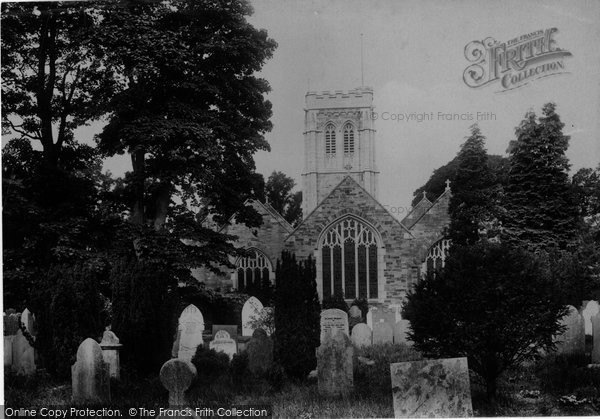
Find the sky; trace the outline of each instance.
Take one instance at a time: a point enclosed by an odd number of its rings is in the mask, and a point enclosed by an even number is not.
[[[414,190],[426,182],[434,170],[453,159],[469,132],[469,126],[477,121],[486,138],[488,153],[504,155],[510,140],[515,139],[515,128],[530,109],[540,115],[543,104],[553,100],[565,126],[563,132],[571,136],[568,154],[573,172],[582,167],[597,167],[600,159],[600,1],[533,1],[457,0],[453,1],[341,0],[253,0],[254,14],[247,19],[257,28],[264,28],[279,46],[259,75],[269,81],[272,91],[266,96],[273,104],[273,130],[265,135],[272,150],[256,154],[257,171],[267,177],[274,170],[282,171],[296,180],[298,190],[302,185],[304,100],[307,91],[348,90],[361,86],[361,33],[363,37],[364,86],[373,87],[375,111],[380,116],[376,123],[376,156],[379,172],[379,201],[400,219],[408,212]],[[468,87],[463,80],[463,71],[471,64],[465,57],[465,45],[491,37],[501,43],[547,28],[558,28],[553,37],[556,46],[573,54],[563,59],[565,73],[535,80],[522,87],[503,92],[499,82],[476,88]],[[132,167],[127,155],[107,160],[105,168],[120,176]],[[79,136],[92,138],[99,124],[79,130]],[[434,114],[429,120],[406,119],[408,114]],[[446,113],[474,119],[445,118]]]
[[[510,140],[515,139],[514,130],[529,109],[539,114],[544,103],[554,101],[565,126],[563,132],[571,136],[568,155],[574,171],[582,167],[597,167],[600,159],[600,1],[398,1],[334,0],[328,1],[254,0],[255,13],[248,19],[254,26],[266,29],[279,46],[260,74],[269,81],[272,90],[267,96],[273,105],[273,130],[266,135],[272,151],[256,154],[257,170],[267,176],[274,170],[280,170],[293,177],[301,188],[303,145],[304,99],[307,91],[348,90],[361,86],[361,32],[363,37],[364,85],[374,88],[374,105],[379,118],[376,122],[376,150],[379,172],[379,200],[401,219],[410,205],[413,191],[425,183],[434,170],[450,161],[456,154],[480,112],[479,126],[486,138],[488,153],[504,155]],[[573,54],[563,60],[566,73],[533,81],[522,87],[503,92],[499,82],[476,88],[468,87],[463,80],[463,72],[470,63],[464,56],[465,45],[491,37],[502,43],[526,34],[549,28],[559,29],[553,36],[556,46]],[[419,122],[395,115],[432,112],[435,117]],[[473,114],[473,120],[438,117],[439,113]]]

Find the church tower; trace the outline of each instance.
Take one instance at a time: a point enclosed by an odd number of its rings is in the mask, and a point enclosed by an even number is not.
[[[349,175],[377,200],[378,198],[378,173],[375,162],[375,135],[373,112],[373,90],[366,86],[349,91],[321,92],[307,92],[305,99],[305,129],[304,133],[305,151],[305,164],[303,177],[303,216],[306,218],[344,177]]]

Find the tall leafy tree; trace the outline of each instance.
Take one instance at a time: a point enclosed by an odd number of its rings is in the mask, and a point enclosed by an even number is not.
[[[543,116],[538,119],[532,111],[527,113],[524,119],[516,129],[517,141],[512,141],[509,148],[510,170],[506,192],[506,212],[503,222],[506,238],[513,242],[521,243],[533,249],[565,248],[576,238],[580,224],[580,213],[568,174],[570,165],[566,155],[569,137],[561,133],[564,126],[555,110],[556,106],[552,103],[548,103],[542,108]]]
[[[265,184],[265,196],[271,206],[285,218],[290,224],[295,225],[301,220],[302,214],[301,205],[302,199],[302,195],[301,191],[292,194],[292,190],[296,184],[294,180],[281,171],[273,171]]]
[[[495,196],[498,192],[493,174],[488,163],[488,158],[485,148],[485,138],[476,124],[470,127],[471,134],[462,145],[457,157],[457,165],[452,188],[452,194],[449,205],[450,220],[449,236],[454,244],[471,244],[479,240],[479,232],[484,223],[488,223],[496,217],[494,206]]]

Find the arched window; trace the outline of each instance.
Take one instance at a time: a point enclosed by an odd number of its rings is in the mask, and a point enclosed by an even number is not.
[[[241,257],[236,261],[237,287],[238,290],[244,290],[250,287],[260,288],[263,283],[267,280],[272,282],[270,274],[272,270],[272,265],[266,256],[259,251],[251,248],[252,255],[245,257]]]
[[[422,270],[424,277],[430,272],[434,273],[445,265],[445,261],[451,241],[448,239],[441,239],[434,244],[430,249],[423,263]]]
[[[349,154],[354,153],[354,128],[352,124],[351,123],[347,123],[344,127],[343,133],[344,143],[344,152],[345,154]]]
[[[325,149],[326,155],[330,156],[335,155],[336,151],[336,141],[335,128],[332,124],[328,124],[325,131]]]
[[[378,245],[375,232],[371,228],[354,218],[345,218],[327,229],[323,237],[321,247],[323,298],[338,292],[343,293],[346,299],[363,298],[373,299],[378,297]]]

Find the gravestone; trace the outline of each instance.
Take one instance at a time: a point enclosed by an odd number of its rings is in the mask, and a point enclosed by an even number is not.
[[[407,333],[411,323],[407,320],[401,320],[395,324],[393,332],[394,338],[394,343],[399,344],[412,345],[412,342],[407,339]]]
[[[14,336],[20,328],[20,316],[22,315],[15,313],[10,313],[12,314],[8,314],[5,318],[5,324],[4,335],[7,336]]]
[[[392,327],[389,323],[385,322],[374,323],[373,336],[372,341],[374,345],[378,344],[393,343],[393,331]]]
[[[592,328],[593,344],[591,358],[592,363],[600,364],[600,312],[591,317]]]
[[[582,311],[582,315],[584,319],[585,325],[585,335],[592,335],[592,326],[591,317],[600,312],[600,306],[598,302],[594,300],[588,301]]]
[[[110,402],[110,388],[109,367],[104,361],[100,345],[93,339],[87,337],[80,345],[77,351],[76,362],[71,366],[72,382],[72,401],[77,404],[82,403],[96,403],[105,404]]]
[[[242,310],[242,336],[252,336],[255,329],[252,324],[252,322],[259,319],[263,308],[263,304],[255,297],[250,297],[244,304]]]
[[[354,344],[358,347],[372,346],[372,332],[370,328],[367,324],[363,323],[359,323],[354,326],[352,330],[352,340]]]
[[[354,305],[349,309],[348,314],[349,330],[351,331],[355,325],[363,322],[362,317],[362,313],[359,307],[355,305]]]
[[[26,308],[23,312],[20,319],[21,322],[24,326],[27,331],[31,336],[35,336],[37,334],[35,328],[35,318],[33,314]]]
[[[104,361],[109,367],[109,374],[111,378],[120,379],[120,351],[122,347],[116,334],[110,330],[110,326],[108,326],[103,334],[103,338],[100,344]]]
[[[217,332],[221,330],[225,330],[230,336],[230,338],[236,340],[238,335],[238,329],[237,325],[214,325],[213,323],[212,330],[213,339]]]
[[[209,349],[213,349],[217,352],[222,352],[228,355],[231,361],[233,355],[237,353],[237,346],[235,340],[231,339],[230,334],[225,330],[219,330],[214,336],[213,342],[212,340],[209,345]]]
[[[318,391],[321,396],[330,397],[345,395],[349,395],[353,390],[353,363],[354,349],[350,340],[346,334],[337,329],[331,334],[329,333],[325,335],[325,339],[317,349],[317,365]]]
[[[18,330],[12,341],[12,370],[19,375],[32,375],[36,370],[34,349],[26,338],[21,330]]]
[[[378,310],[378,308],[376,307],[371,307],[367,313],[366,318],[366,322],[368,326],[372,329],[373,329],[373,312]]]
[[[394,412],[396,418],[407,417],[464,417],[473,416],[467,358],[459,358],[426,360],[395,363],[390,365]]]
[[[190,303],[183,311],[179,319],[178,331],[179,345],[178,344],[177,358],[187,361],[191,361],[196,352],[198,346],[203,345],[202,333],[204,329],[204,321],[201,311],[194,305]]]
[[[13,361],[12,357],[13,347],[13,343],[15,336],[13,335],[7,335],[9,336],[4,336],[4,364],[5,370],[8,370],[12,365]]]
[[[320,330],[321,328],[320,340],[321,344],[323,343],[326,335],[336,331],[344,332],[347,337],[349,334],[349,330],[348,317],[347,313],[342,310],[338,309],[328,309],[321,312],[320,317]]]
[[[574,306],[569,306],[569,312],[561,320],[561,324],[566,326],[565,331],[560,335],[555,337],[555,341],[557,342],[557,354],[585,354],[585,327],[583,318]]]
[[[386,308],[382,308],[374,307],[372,314],[372,320],[373,324],[382,322],[387,323],[390,325],[394,325],[396,322],[396,312],[394,309]]]
[[[253,374],[262,375],[266,373],[271,369],[273,362],[273,344],[272,340],[263,329],[259,328],[254,331],[254,333],[248,345],[248,365],[249,369]]]
[[[169,407],[182,407],[186,405],[187,401],[185,396],[185,392],[193,383],[197,375],[197,371],[195,367],[191,362],[180,359],[172,359],[164,363],[159,374],[161,383],[169,392]]]

